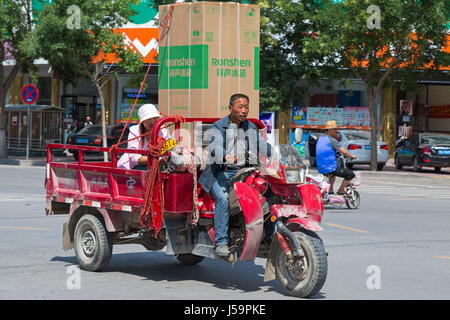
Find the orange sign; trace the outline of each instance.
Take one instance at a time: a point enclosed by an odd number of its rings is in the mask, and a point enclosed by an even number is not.
[[[124,38],[124,45],[129,47],[139,54],[143,57],[143,62],[147,64],[153,63],[157,63],[157,51],[158,39],[158,28],[121,28],[117,29],[112,29],[116,32],[120,32]],[[109,63],[113,63],[115,58],[108,56],[107,59]]]
[[[428,112],[428,116],[431,118],[450,118],[450,105],[445,105],[443,106],[430,106]]]

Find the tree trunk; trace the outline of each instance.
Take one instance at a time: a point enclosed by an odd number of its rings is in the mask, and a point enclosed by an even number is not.
[[[102,145],[103,147],[107,147],[107,141],[106,122],[106,118],[105,103],[103,94],[102,89],[98,81],[94,81],[100,98],[101,108],[101,115],[102,135]],[[104,157],[104,162],[108,162],[108,154],[109,153],[105,152],[103,153]]]
[[[370,170],[375,171],[377,170],[377,129],[375,115],[374,104],[375,96],[375,92],[374,88],[370,87],[367,87],[367,92],[369,108],[370,116],[371,138],[371,153]]]
[[[6,120],[5,103],[6,93],[4,89],[3,82],[4,84],[4,68],[1,60],[0,62],[0,159],[2,159],[7,158],[6,141]]]
[[[5,94],[1,88],[0,89],[0,159],[4,159],[7,158],[6,139],[6,130],[5,103]]]
[[[289,107],[287,110],[283,109],[282,111],[281,108],[278,112],[278,126],[277,126],[279,137],[279,143],[282,144],[289,144],[290,140],[289,133],[290,124],[289,123],[290,119],[290,115],[291,113]]]
[[[1,59],[0,61],[0,159],[7,158],[6,139],[6,112],[5,107],[6,101],[6,95],[14,79],[18,73],[22,66],[16,62],[16,64],[13,68],[8,76],[5,81],[4,74],[5,70]]]

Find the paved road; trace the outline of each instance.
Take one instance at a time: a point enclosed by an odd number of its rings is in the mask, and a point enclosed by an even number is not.
[[[217,299],[236,300],[251,299],[296,300],[286,295],[278,281],[263,283],[265,260],[238,263],[232,266],[224,262],[206,259],[200,265],[189,267],[181,265],[163,251],[149,252],[139,245],[115,246],[111,263],[105,272],[95,273],[80,271],[80,285],[79,289],[71,282],[77,271],[73,269],[77,264],[73,250],[65,252],[61,247],[62,225],[67,216],[45,216],[44,210],[45,202],[43,183],[45,169],[41,167],[0,166],[1,183],[0,188],[0,299]],[[321,291],[313,299],[450,299],[450,293],[450,180],[448,174],[393,172],[375,173],[364,171],[363,183],[359,188],[362,199],[360,208],[353,211],[343,208],[326,207],[323,223],[324,231],[320,233],[328,251],[329,270],[327,280]]]

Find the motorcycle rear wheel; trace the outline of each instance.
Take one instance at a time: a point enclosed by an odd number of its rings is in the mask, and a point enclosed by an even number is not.
[[[353,197],[350,197],[346,198],[346,204],[349,209],[355,209],[359,207],[360,203],[360,195],[355,189],[353,192]]]
[[[327,258],[322,240],[316,233],[302,228],[301,231],[295,231],[294,234],[298,240],[304,256],[293,265],[289,265],[287,255],[281,249],[279,245],[276,247],[278,251],[275,260],[275,273],[277,278],[281,283],[285,289],[290,295],[303,298],[313,296],[321,289],[325,282],[327,275]]]
[[[100,271],[107,267],[111,258],[113,245],[111,233],[107,232],[106,228],[99,217],[90,214],[86,214],[81,217],[77,223],[74,234],[74,247],[77,259],[82,269],[89,271]]]

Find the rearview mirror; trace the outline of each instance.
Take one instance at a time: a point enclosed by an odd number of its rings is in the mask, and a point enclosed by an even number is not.
[[[295,144],[300,144],[302,140],[303,134],[303,132],[302,128],[295,128],[294,136]]]

